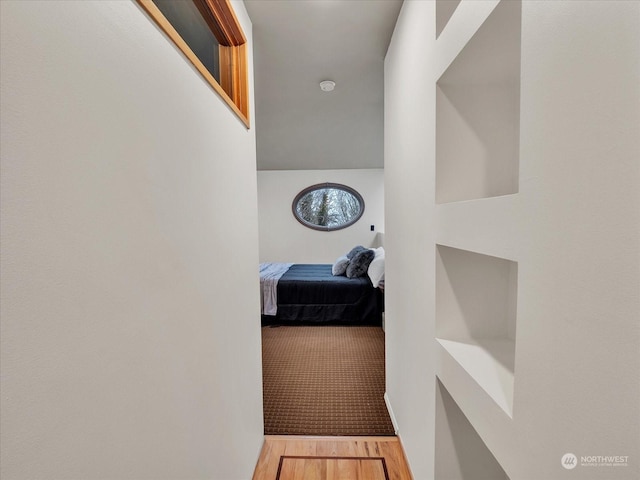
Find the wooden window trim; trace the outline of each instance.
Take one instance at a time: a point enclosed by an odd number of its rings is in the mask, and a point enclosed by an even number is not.
[[[220,63],[220,84],[210,73],[154,3],[153,0],[137,0],[138,3],[183,53],[205,79],[228,105],[246,126],[250,129],[249,108],[248,73],[246,39],[239,22],[228,0],[193,0],[219,43]]]
[[[199,9],[207,10],[208,9],[213,16],[219,30],[218,34],[216,34],[216,29],[212,30],[221,44],[229,46],[238,46],[246,43],[246,39],[235,14],[228,0],[194,0]]]

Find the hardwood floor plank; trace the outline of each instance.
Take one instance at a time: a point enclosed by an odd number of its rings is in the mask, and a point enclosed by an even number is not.
[[[381,461],[374,462],[370,461],[368,462],[361,462],[361,478],[366,479],[385,479],[385,474],[384,463]]]
[[[296,480],[300,479],[301,480],[305,478],[306,463],[305,463],[304,459],[290,459],[286,458],[285,464],[292,464],[294,468],[293,469],[293,473],[291,478]],[[280,479],[285,479],[289,477],[284,475],[281,475]],[[311,469],[308,470],[311,471]]]
[[[358,479],[356,467],[357,467],[357,462],[352,460],[342,459],[335,462],[337,467],[336,470],[338,480],[339,479]]]
[[[264,445],[254,473],[253,480],[403,480],[411,480],[412,476],[405,459],[402,447],[397,437],[326,437],[266,436]]]
[[[337,477],[336,466],[333,462],[329,462],[327,465],[327,476],[326,480],[336,480]]]

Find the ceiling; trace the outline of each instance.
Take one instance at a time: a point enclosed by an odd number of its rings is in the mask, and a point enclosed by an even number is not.
[[[246,7],[253,24],[257,151],[258,170],[383,168],[383,128],[384,58],[403,0],[245,0]],[[331,80],[337,83],[334,92],[323,92],[318,85],[322,80]]]

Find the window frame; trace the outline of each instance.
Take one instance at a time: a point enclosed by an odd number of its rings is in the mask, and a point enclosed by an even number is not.
[[[365,209],[365,202],[362,195],[352,187],[343,184],[326,182],[309,186],[300,191],[294,198],[292,205],[292,212],[294,217],[299,223],[308,228],[315,230],[328,232],[340,230],[350,227],[363,217]],[[312,191],[319,190],[326,188],[331,188],[341,190],[350,194],[356,198],[360,205],[360,209],[359,214],[347,223],[337,226],[324,226],[311,223],[305,220],[298,215],[297,206],[299,201],[307,194]]]
[[[250,129],[248,74],[247,49],[247,41],[242,29],[229,0],[192,0],[200,12],[219,43],[220,63],[220,84],[203,64],[152,0],[135,0],[182,52],[204,78],[240,119],[246,127]]]

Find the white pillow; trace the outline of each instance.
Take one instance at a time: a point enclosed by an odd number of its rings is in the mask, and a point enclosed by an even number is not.
[[[380,285],[380,281],[384,279],[385,269],[385,254],[383,246],[378,248],[374,249],[375,254],[374,258],[370,264],[367,272],[370,279],[374,287],[376,288]]]

